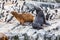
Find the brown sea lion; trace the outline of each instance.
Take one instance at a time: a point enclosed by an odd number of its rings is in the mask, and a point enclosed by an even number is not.
[[[8,38],[5,34],[1,33],[0,34],[0,40],[8,40]]]
[[[34,18],[34,16],[33,15],[29,13],[25,13],[19,14],[17,12],[13,11],[10,13],[21,23],[19,24],[24,24],[26,22],[33,22]]]

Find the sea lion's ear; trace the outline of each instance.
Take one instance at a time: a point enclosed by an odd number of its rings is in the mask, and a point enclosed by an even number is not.
[[[13,14],[16,12],[12,11],[9,13]]]

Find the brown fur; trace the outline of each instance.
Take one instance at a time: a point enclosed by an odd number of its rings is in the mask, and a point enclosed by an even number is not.
[[[5,34],[1,33],[0,34],[0,40],[8,40],[8,38]]]
[[[33,22],[34,18],[34,16],[33,15],[29,13],[25,13],[19,14],[16,12],[12,11],[11,14],[22,24],[24,24],[26,22]]]

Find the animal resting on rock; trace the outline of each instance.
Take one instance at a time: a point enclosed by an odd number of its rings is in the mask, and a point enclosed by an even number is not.
[[[40,9],[42,8],[36,7],[35,8],[36,12],[36,16],[34,22],[33,21],[32,26],[34,29],[38,29],[38,30],[43,28],[43,26],[42,28],[43,24],[49,25],[46,21],[45,16],[43,12],[44,11]]]
[[[19,14],[17,12],[13,11],[11,13],[20,23],[20,24],[24,25],[25,22],[33,22],[34,18],[34,16],[33,15],[29,13],[25,13]]]
[[[8,40],[8,38],[5,34],[1,33],[0,34],[0,40]]]

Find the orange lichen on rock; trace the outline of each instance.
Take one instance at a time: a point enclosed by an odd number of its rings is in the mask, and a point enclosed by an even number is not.
[[[29,13],[25,13],[19,14],[17,12],[13,11],[10,13],[21,23],[19,24],[24,24],[26,22],[33,22],[34,18],[34,16],[33,15]]]

